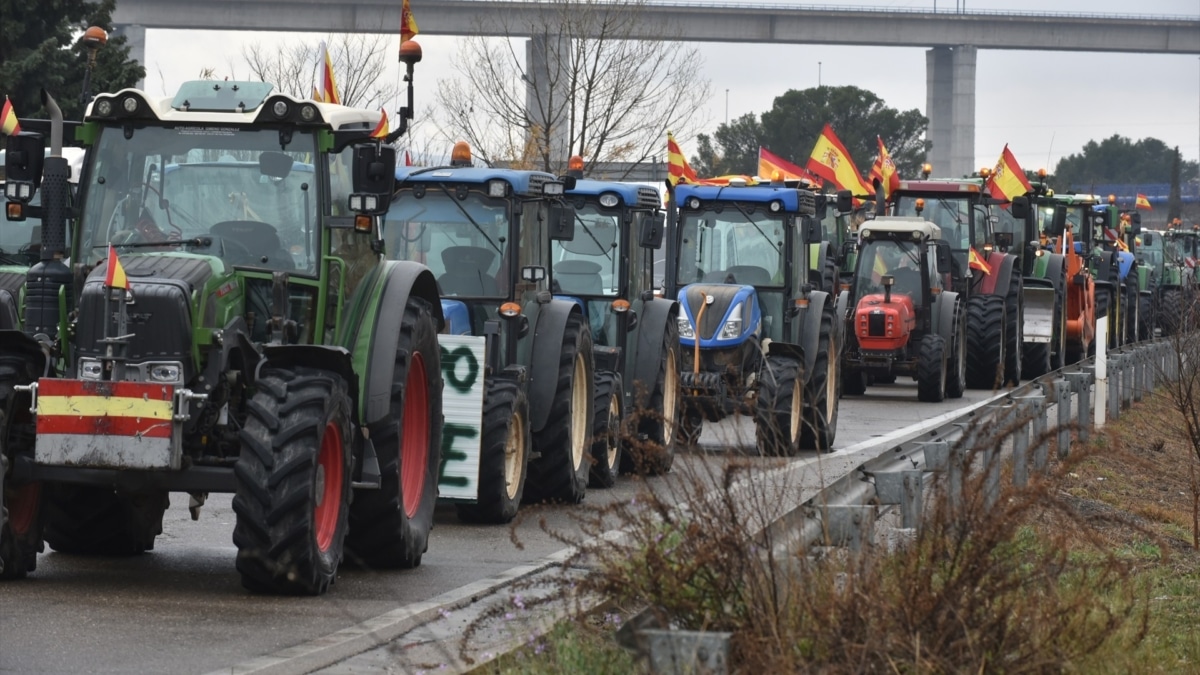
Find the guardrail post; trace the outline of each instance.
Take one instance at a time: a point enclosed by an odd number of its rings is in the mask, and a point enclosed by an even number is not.
[[[1097,335],[1096,350],[1094,364],[1096,383],[1095,428],[1102,429],[1106,421],[1109,400],[1108,355],[1104,348],[1105,344],[1099,341],[1099,335]]]
[[[924,442],[915,444],[923,449],[925,457],[925,465],[928,470],[934,472],[944,472],[947,477],[947,497],[950,502],[952,509],[957,510],[961,502],[962,488],[962,474],[961,445],[957,444],[952,448],[949,443],[942,441]]]
[[[992,408],[991,418],[995,421],[991,428],[996,432],[988,434],[983,458],[984,464],[984,490],[985,506],[990,509],[998,502],[1000,493],[1000,484],[1002,464],[1002,449],[1004,431],[1010,428],[1017,417],[1018,408],[1011,400],[1005,404]]]
[[[844,546],[856,551],[861,550],[864,541],[871,542],[874,534],[875,510],[874,506],[852,505],[826,505],[821,508],[821,516],[824,527],[828,546]]]
[[[1133,391],[1136,385],[1135,380],[1135,373],[1136,355],[1131,352],[1122,355],[1122,391],[1120,399],[1121,403],[1121,410],[1127,410],[1132,406]]]
[[[1110,370],[1108,398],[1108,417],[1115,421],[1120,418],[1120,396],[1121,378],[1122,356],[1115,354],[1111,354],[1108,359]]]
[[[1132,394],[1134,401],[1141,401],[1146,387],[1146,372],[1148,371],[1146,355],[1146,350],[1138,348],[1135,352],[1135,385]]]
[[[1069,456],[1071,436],[1071,392],[1069,383],[1066,379],[1058,378],[1054,382],[1057,410],[1057,455],[1060,460]]]
[[[643,637],[649,657],[650,669],[652,673],[664,675],[689,675],[701,673],[716,675],[723,675],[729,672],[729,646],[732,633],[725,632],[644,629],[637,632]]]
[[[1082,443],[1087,443],[1089,439],[1091,420],[1091,408],[1090,395],[1092,374],[1087,367],[1083,372],[1066,374],[1077,396],[1078,439]]]
[[[1021,396],[1012,398],[1017,406],[1015,410],[1017,424],[1012,435],[1013,477],[1014,484],[1019,487],[1025,487],[1028,482],[1028,459],[1030,418],[1036,416],[1040,398],[1036,396]]]
[[[920,524],[923,502],[923,472],[914,470],[878,473],[874,475],[876,494],[881,504],[899,506],[902,518],[902,527],[908,529],[917,528]]]

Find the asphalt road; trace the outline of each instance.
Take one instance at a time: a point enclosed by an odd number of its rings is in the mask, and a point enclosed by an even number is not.
[[[213,495],[195,523],[189,517],[186,494],[171,494],[172,504],[153,552],[132,558],[95,558],[47,552],[38,557],[38,568],[27,580],[0,584],[0,673],[208,673],[317,639],[376,616],[433,597],[558,551],[563,546],[544,532],[537,521],[544,517],[550,526],[569,530],[573,508],[634,497],[637,487],[633,479],[623,478],[614,489],[590,491],[584,506],[540,508],[514,530],[524,548],[516,548],[510,528],[459,524],[452,509],[440,509],[421,568],[391,572],[344,569],[325,596],[300,598],[253,595],[242,588],[234,565],[236,550],[232,544],[233,517],[230,495]],[[964,399],[937,404],[917,403],[913,384],[870,388],[867,396],[842,399],[836,448],[843,448],[924,420],[987,397],[988,392],[968,392]],[[698,453],[677,458],[683,468],[704,458],[718,458],[753,439],[753,425],[741,418],[706,427]],[[817,457],[811,453],[794,461],[813,462]]]

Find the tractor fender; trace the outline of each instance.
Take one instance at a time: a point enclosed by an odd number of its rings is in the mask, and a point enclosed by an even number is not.
[[[986,295],[1007,295],[1017,257],[1014,255],[995,252],[988,256],[988,263],[992,268],[992,273],[984,277],[981,284],[981,292]]]
[[[1065,294],[1064,284],[1066,280],[1064,271],[1065,261],[1065,257],[1060,254],[1046,254],[1047,259],[1044,278],[1050,281],[1058,294]]]
[[[335,346],[295,344],[291,345],[268,345],[263,347],[263,359],[259,361],[254,376],[256,381],[263,368],[270,367],[289,369],[296,367],[318,367],[324,370],[331,371],[342,377],[347,383],[352,402],[357,407],[358,377],[353,368],[353,361],[351,353],[343,347]]]
[[[820,332],[823,315],[827,307],[833,308],[833,300],[828,293],[821,291],[812,291],[809,295],[809,305],[803,316],[803,322],[799,339],[802,352],[805,373],[811,373],[819,348]],[[835,316],[833,324],[833,331],[840,334],[842,328]],[[771,346],[777,344],[772,341]]]
[[[20,319],[18,311],[18,305],[13,295],[7,290],[0,289],[0,329],[18,329],[20,326]]]
[[[959,303],[959,294],[951,291],[945,291],[939,295],[937,302],[936,332],[943,337],[948,345],[953,345],[954,341],[955,323],[955,310]]]
[[[356,404],[361,413],[362,422],[368,424],[378,421],[390,413],[394,365],[405,308],[410,297],[419,297],[428,301],[437,326],[442,326],[443,316],[436,279],[428,268],[418,263],[401,261],[388,265],[378,293],[362,379],[351,380],[358,383],[353,390],[361,392]],[[357,326],[359,334],[366,326]]]
[[[587,324],[577,303],[553,297],[549,303],[542,305],[537,317],[532,342],[529,394],[529,407],[531,414],[531,432],[540,432],[547,424],[558,382],[559,362],[562,350],[562,344],[569,316],[573,314],[581,318],[586,330]]]
[[[21,330],[0,330],[0,354],[7,356],[16,356],[32,363],[35,370],[40,376],[46,373],[47,362],[45,353],[39,343]]]
[[[633,371],[626,374],[630,384],[627,389],[635,393],[653,391],[659,368],[659,363],[666,357],[663,353],[664,334],[668,332],[671,322],[677,321],[679,307],[677,302],[661,298],[656,298],[644,303],[638,323],[637,335],[632,356]]]

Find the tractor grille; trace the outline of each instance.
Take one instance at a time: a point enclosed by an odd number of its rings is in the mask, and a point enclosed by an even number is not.
[[[127,307],[127,331],[134,335],[130,341],[127,356],[131,362],[150,360],[163,360],[191,362],[190,352],[192,323],[189,290],[185,282],[169,279],[154,279],[136,278],[131,285],[135,302]],[[109,335],[116,336],[116,320],[106,306],[106,291],[101,277],[85,284],[80,303],[77,330],[77,356],[98,357],[103,354],[106,322]]]
[[[881,337],[885,336],[885,315],[882,313],[873,313],[868,315],[868,337]]]

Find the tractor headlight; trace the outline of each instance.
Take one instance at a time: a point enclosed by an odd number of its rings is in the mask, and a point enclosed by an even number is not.
[[[695,339],[695,334],[691,322],[686,316],[678,316],[677,321],[678,331],[679,337],[689,339]]]
[[[102,363],[97,359],[85,358],[80,360],[79,374],[81,379],[90,380],[100,380],[102,373]]]
[[[619,202],[619,198],[616,194],[610,193],[605,193],[599,196],[599,202],[601,206],[608,208],[616,207]]]
[[[95,105],[95,111],[99,116],[106,117],[111,116],[113,111],[113,106],[111,100],[107,99],[102,99]]]
[[[287,116],[290,110],[289,106],[285,101],[277,100],[272,107],[272,111],[275,116],[276,117],[281,119]]]
[[[743,304],[739,303],[736,307],[733,308],[722,328],[718,337],[720,339],[733,339],[740,335],[742,324],[742,312]]]
[[[153,363],[148,365],[148,380],[153,382],[166,383],[181,383],[182,367],[177,363]]]

